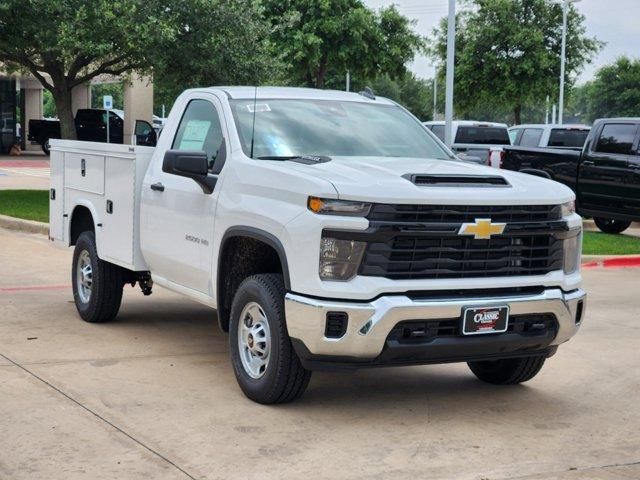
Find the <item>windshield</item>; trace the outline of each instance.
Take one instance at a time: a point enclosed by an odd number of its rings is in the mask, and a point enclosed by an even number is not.
[[[245,154],[250,157],[254,110],[255,114],[255,132],[253,140],[253,157],[286,157],[307,155],[318,156],[370,156],[448,159],[452,158],[440,144],[426,131],[422,125],[399,107],[392,105],[368,104],[363,102],[302,99],[277,99],[259,100],[254,104],[254,99],[243,99],[230,102]]]

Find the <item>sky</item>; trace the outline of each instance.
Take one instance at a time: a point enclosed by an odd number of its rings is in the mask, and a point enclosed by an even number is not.
[[[583,71],[578,77],[579,84],[592,79],[597,69],[603,65],[611,63],[618,57],[623,55],[640,58],[640,0],[582,0],[574,5],[585,17],[585,23],[587,30],[587,35],[594,36],[607,44],[594,59],[592,64],[586,65]],[[417,21],[415,31],[422,35],[430,35],[440,18],[446,16],[448,8],[448,0],[363,0],[368,6],[376,9],[388,5],[395,4],[402,14]],[[418,57],[411,66],[411,70],[420,77],[429,78],[433,76],[433,69],[430,58]]]

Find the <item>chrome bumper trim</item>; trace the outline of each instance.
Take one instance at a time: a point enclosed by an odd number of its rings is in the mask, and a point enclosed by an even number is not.
[[[550,288],[540,294],[505,297],[492,297],[465,299],[414,300],[402,295],[386,295],[370,302],[344,301],[325,299],[316,299],[296,294],[288,293],[285,298],[285,310],[289,335],[303,342],[310,352],[315,355],[343,356],[367,359],[373,359],[381,353],[388,335],[392,328],[399,322],[405,320],[418,320],[443,319],[461,317],[463,308],[505,305],[510,306],[510,315],[538,313],[552,313],[556,315],[559,327],[558,333],[551,345],[557,345],[567,341],[578,331],[582,319],[576,320],[578,302],[583,301],[582,317],[586,307],[586,293],[580,289],[568,293],[556,288]],[[349,316],[346,334],[338,339],[324,337],[326,313],[329,311],[346,312]]]

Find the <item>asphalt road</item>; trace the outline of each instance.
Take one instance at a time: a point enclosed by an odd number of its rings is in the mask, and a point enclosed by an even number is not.
[[[586,320],[579,335],[562,347],[534,380],[522,386],[496,387],[478,382],[463,364],[371,370],[348,374],[315,373],[305,396],[296,404],[267,407],[247,401],[236,385],[228,358],[227,336],[216,329],[215,312],[158,288],[149,299],[128,286],[119,320],[102,326],[83,323],[76,314],[69,285],[71,253],[51,247],[43,237],[0,230],[0,479],[287,479],[524,479],[640,479],[640,325],[638,321],[640,270],[591,270],[585,273],[589,296]]]

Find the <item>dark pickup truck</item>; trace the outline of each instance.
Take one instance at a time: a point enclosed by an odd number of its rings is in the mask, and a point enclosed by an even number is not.
[[[78,109],[74,120],[78,140],[100,142],[107,142],[107,110],[99,109]],[[28,139],[33,143],[39,144],[45,154],[49,155],[49,139],[61,139],[60,122],[56,120],[30,120]],[[124,118],[112,109],[109,113],[109,143],[123,144],[124,140]],[[154,146],[156,142],[156,134],[151,124],[143,120],[136,120],[135,128],[136,144]]]
[[[596,120],[581,151],[561,150],[550,148],[536,148],[506,147],[501,168],[537,175],[555,180],[572,188],[576,194],[576,206],[579,213],[592,217],[600,230],[609,233],[620,233],[629,227],[632,221],[640,221],[640,118],[612,118]]]

